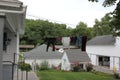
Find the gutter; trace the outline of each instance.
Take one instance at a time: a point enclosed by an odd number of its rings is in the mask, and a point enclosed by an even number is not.
[[[19,8],[22,4],[23,6],[23,3],[19,1],[15,1],[3,0],[5,1],[0,1],[0,5],[5,6],[14,7],[18,7]]]
[[[24,8],[20,11],[8,10],[0,9],[0,13],[9,13],[18,14],[22,14],[26,12],[27,6],[24,6],[26,7],[22,7]]]

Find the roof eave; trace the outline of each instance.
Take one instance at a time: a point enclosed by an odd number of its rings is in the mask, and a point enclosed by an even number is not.
[[[0,5],[4,6],[13,7],[18,7],[19,8],[22,4],[23,6],[23,3],[19,1],[12,1],[6,0],[2,0],[1,2],[0,0]]]

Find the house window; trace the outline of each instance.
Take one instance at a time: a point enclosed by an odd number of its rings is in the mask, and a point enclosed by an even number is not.
[[[3,40],[3,51],[6,51],[7,49],[7,47],[10,43],[11,41],[12,40],[8,38],[8,34],[5,32],[4,31]]]
[[[6,51],[7,47],[7,42],[6,44],[7,38],[7,33],[5,32],[3,36],[3,50]]]
[[[98,59],[99,66],[103,66],[110,67],[110,57],[106,56],[99,56]]]

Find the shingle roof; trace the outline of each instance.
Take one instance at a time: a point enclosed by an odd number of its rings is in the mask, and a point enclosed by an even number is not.
[[[71,50],[66,50],[66,53],[70,62],[72,63],[77,62],[90,62],[90,58],[88,56],[86,52],[82,52],[81,49],[69,49]]]
[[[87,42],[87,45],[114,45],[115,43],[115,37],[114,37],[111,35],[105,35],[103,36],[97,36]]]
[[[24,55],[25,59],[61,59],[62,58],[62,54],[60,52],[56,51],[52,51],[52,49],[50,46],[47,53],[46,50],[47,45],[45,44],[42,45],[30,51],[25,53]]]

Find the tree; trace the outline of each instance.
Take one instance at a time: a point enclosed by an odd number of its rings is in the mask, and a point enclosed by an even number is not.
[[[92,32],[91,29],[86,26],[88,25],[83,22],[81,22],[75,27],[77,28],[73,29],[71,34],[75,36],[87,36],[89,40],[92,36]]]
[[[102,21],[100,21],[96,19],[95,21],[95,25],[93,27],[93,34],[94,36],[105,35],[113,34],[113,36],[115,32],[112,27],[111,23],[112,17],[111,18],[110,14],[106,14],[101,20]]]
[[[41,20],[37,20],[27,19],[26,22],[25,32],[24,36],[22,36],[20,40],[20,44],[31,44],[37,46],[44,43],[45,38],[48,37],[61,37],[74,36],[83,35],[87,35],[89,39],[90,39],[92,35],[91,30],[93,29],[88,28],[87,25],[88,24],[86,24],[82,22],[81,22],[77,25],[75,29],[69,28],[71,27],[67,28],[66,24],[60,24],[47,21]]]
[[[68,30],[65,24],[63,24],[53,23],[48,21],[40,20],[35,20],[27,19],[26,22],[25,35],[21,37],[20,43],[23,44],[34,44],[36,47],[36,45],[40,45],[40,44],[44,43],[44,39],[47,37],[56,37],[63,36],[67,36],[71,33],[69,33],[69,28]]]
[[[116,5],[116,9],[112,12],[111,13],[113,17],[113,18],[111,22],[113,24],[111,24],[113,29],[114,29],[116,34],[114,35],[118,36],[116,35],[120,35],[120,0],[118,0],[118,3],[117,0],[104,0],[103,5],[104,7],[108,7],[111,6]],[[87,1],[97,2],[100,0],[89,0]]]

